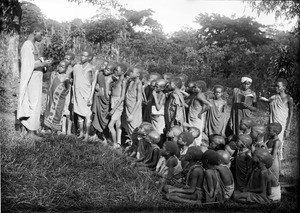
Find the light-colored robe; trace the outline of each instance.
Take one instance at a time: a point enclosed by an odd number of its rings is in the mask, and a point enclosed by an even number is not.
[[[288,116],[289,109],[287,104],[283,103],[283,102],[281,98],[278,94],[271,97],[272,101],[270,103],[270,117],[269,122],[272,123],[277,122],[275,123],[280,123],[282,127],[282,131],[281,132],[278,136],[279,140],[282,142],[280,148],[280,159],[283,159],[282,155],[283,149],[284,138],[284,134],[286,127]]]
[[[202,114],[200,119],[198,116],[198,114],[202,111],[203,105],[199,104],[201,103],[197,104],[197,105],[193,102],[197,101],[195,96],[189,108],[188,121],[190,125],[199,129],[200,130],[200,134],[199,137],[195,138],[193,145],[198,146],[200,146],[202,142],[203,129],[204,123],[204,115]],[[196,105],[196,107],[194,106]]]
[[[21,72],[19,92],[18,107],[17,113],[17,117],[26,128],[32,131],[38,130],[40,127],[40,119],[42,99],[42,84],[43,72],[38,70],[34,70],[35,61],[37,61],[39,57],[38,50],[35,46],[31,41],[27,40],[24,43],[21,49]]]
[[[91,92],[92,88],[92,84],[90,82],[88,78],[88,73],[89,71],[93,71],[93,66],[90,64],[83,65],[81,64],[76,64],[73,69],[74,81],[73,88],[74,112],[79,115],[82,116],[87,117],[92,115],[91,107],[87,105]]]

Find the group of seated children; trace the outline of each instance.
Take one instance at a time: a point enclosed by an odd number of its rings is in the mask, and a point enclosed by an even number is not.
[[[132,161],[132,167],[142,171],[150,171],[164,197],[170,201],[194,204],[223,202],[232,198],[235,202],[264,204],[272,202],[277,202],[281,200],[281,191],[279,183],[279,178],[280,164],[278,147],[280,146],[278,136],[281,130],[281,125],[277,123],[272,123],[266,126],[256,124],[249,118],[243,118],[241,122],[240,127],[243,133],[226,138],[219,135],[212,135],[207,142],[203,140],[200,146],[194,143],[200,132],[197,128],[181,127],[176,125],[172,127],[167,134],[167,138],[165,142],[161,143],[160,135],[155,129],[151,123],[143,122],[135,131],[136,137],[134,137],[133,144],[128,155],[134,156],[131,154],[136,152],[136,157]],[[266,134],[268,139],[264,140]]]

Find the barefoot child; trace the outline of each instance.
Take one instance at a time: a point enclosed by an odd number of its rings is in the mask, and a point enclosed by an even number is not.
[[[184,98],[180,89],[182,86],[182,82],[180,78],[172,78],[170,82],[170,87],[171,91],[169,95],[168,96],[165,107],[166,130],[168,131],[169,129],[175,125],[183,126],[186,120],[185,119],[185,105]]]
[[[238,151],[237,155],[235,159],[235,168],[234,170],[235,172],[236,188],[241,191],[245,188],[248,174],[249,174],[252,167],[252,159],[251,152],[250,148],[252,143],[252,139],[249,135],[245,134],[242,134],[238,136],[238,140],[236,144]]]
[[[176,157],[176,156],[178,152],[178,147],[176,143],[172,141],[166,141],[163,145],[162,151],[161,154],[166,160],[166,166],[165,173],[163,174],[156,174],[162,177],[160,180],[161,185],[160,187],[162,190],[165,185],[171,185],[175,186],[181,183],[181,176],[182,168],[180,160]]]
[[[142,122],[142,84],[139,78],[142,68],[138,67],[135,67],[131,70],[129,70],[129,76],[130,80],[128,83],[128,85],[125,97],[125,107],[126,121],[125,125],[126,127],[127,133],[131,136],[134,129],[138,127]]]
[[[205,171],[203,186],[205,194],[205,203],[218,202],[222,202],[224,199],[224,195],[222,194],[222,190],[220,184],[220,180],[219,175],[217,169],[217,167],[220,163],[220,159],[219,155],[216,151],[212,150],[208,150],[203,154],[202,161],[203,165],[206,170]]]
[[[273,158],[273,163],[271,169],[270,167],[271,172],[275,175],[276,179],[279,180],[279,175],[281,170],[280,151],[281,143],[283,143],[279,140],[278,136],[282,130],[281,124],[279,123],[272,123],[268,125],[267,129],[269,134],[268,135],[269,138],[268,139],[266,143],[266,145],[269,151]]]
[[[154,171],[160,157],[160,149],[157,143],[159,143],[160,139],[160,134],[155,131],[151,131],[148,135],[146,140],[150,145],[150,149],[146,150],[149,152],[145,155],[148,157],[142,160],[140,159],[136,160],[136,162],[134,165],[136,168],[137,166],[139,170],[142,170],[144,168],[151,169],[149,170]]]
[[[65,130],[63,127],[62,131],[62,135],[63,134],[71,135],[72,123],[73,120],[74,122],[73,101],[73,93],[72,89],[73,77],[73,69],[75,56],[74,53],[70,52],[67,52],[65,55],[64,60],[68,62],[69,65],[68,66],[66,73],[67,74],[69,79],[70,79],[70,90],[67,101],[68,107],[69,108],[65,111],[63,119],[63,122],[67,123],[67,126]]]
[[[121,116],[124,109],[124,102],[127,83],[127,78],[124,78],[124,75],[128,67],[124,64],[118,64],[115,69],[114,74],[117,79],[113,86],[111,90],[111,110],[109,114],[111,115],[110,121],[108,125],[112,139],[114,148],[120,147],[121,143],[121,136],[122,132],[121,125]]]
[[[109,120],[110,95],[111,91],[110,85],[112,81],[112,76],[114,65],[113,63],[108,63],[105,60],[99,70],[100,71],[96,70],[95,77],[92,86],[92,91],[89,100],[89,105],[92,105],[92,110],[94,114],[92,124],[93,126],[100,135],[101,139],[106,142],[105,136],[104,138],[104,133],[107,128]],[[97,137],[96,133],[93,137]]]
[[[151,119],[152,124],[157,131],[161,134],[164,134],[165,124],[164,110],[164,106],[166,101],[166,96],[164,92],[163,92],[165,88],[167,82],[163,79],[156,80],[156,81],[154,89],[152,93],[153,97],[152,108],[151,107],[152,121]]]
[[[222,136],[225,136],[225,129],[227,120],[226,111],[227,106],[227,102],[222,98],[224,90],[224,87],[220,85],[215,85],[213,89],[214,93],[214,98],[209,100],[211,104],[211,108],[207,111],[205,129],[206,134],[209,136],[214,134],[218,134]]]
[[[261,100],[266,101],[270,103],[270,114],[269,123],[280,123],[282,127],[282,131],[281,132],[278,136],[279,139],[282,143],[280,149],[280,158],[282,161],[283,157],[282,151],[284,140],[285,138],[289,137],[290,127],[291,122],[293,114],[293,100],[291,96],[286,93],[286,87],[288,86],[288,82],[284,79],[280,78],[276,81],[275,85],[277,94],[269,98],[269,99],[262,97],[258,98]]]
[[[192,101],[190,106],[189,109],[188,121],[190,125],[199,128],[200,132],[200,136],[195,140],[194,144],[198,146],[200,146],[202,142],[202,134],[204,126],[204,119],[202,114],[206,111],[207,107],[209,108],[213,105],[207,101],[203,92],[205,91],[206,87],[206,83],[203,81],[198,81],[196,82],[195,83],[195,91],[197,94]]]
[[[195,204],[199,203],[198,204],[203,202],[203,187],[204,173],[204,169],[202,166],[201,162],[203,154],[200,148],[201,147],[192,146],[194,147],[189,147],[185,156],[185,160],[189,162],[190,168],[187,174],[185,186],[180,187],[176,187],[168,185],[165,186],[164,189],[167,193],[166,198],[171,201],[187,203]]]
[[[54,132],[64,130],[63,132],[65,135],[66,125],[66,120],[62,118],[68,109],[69,101],[68,97],[70,89],[70,85],[68,76],[66,73],[68,65],[67,61],[61,61],[58,66],[58,69],[52,73],[50,81],[49,93],[48,102],[46,107],[44,124]]]
[[[81,55],[81,62],[75,65],[73,73],[74,77],[74,98],[73,96],[74,104],[74,111],[78,116],[78,120],[80,133],[79,138],[83,138],[86,142],[89,138],[89,131],[91,123],[91,117],[92,113],[89,101],[92,92],[93,72],[93,67],[90,62],[93,57],[92,53],[89,51],[83,51]],[[84,133],[84,122],[85,124],[85,136]]]
[[[234,179],[232,173],[230,169],[231,162],[230,160],[230,156],[228,152],[223,150],[219,150],[217,151],[220,157],[221,161],[221,162],[219,166],[217,166],[217,170],[219,173],[220,181],[220,185],[224,195],[225,199],[230,199],[234,191]]]
[[[272,162],[272,157],[268,152],[266,149],[258,148],[254,151],[253,156],[254,168],[252,169],[249,180],[248,179],[247,187],[245,187],[241,193],[237,192],[238,193],[234,193],[234,200],[238,202],[250,203],[265,204],[269,203],[270,201],[267,196],[271,194],[271,185],[270,174],[267,168],[266,169],[266,165]]]

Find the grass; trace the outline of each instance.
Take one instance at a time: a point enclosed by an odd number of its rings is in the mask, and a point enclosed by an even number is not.
[[[183,212],[201,210],[201,212],[220,211],[224,212],[241,211],[269,212],[294,211],[297,207],[298,194],[293,189],[284,194],[280,203],[267,205],[251,205],[241,204],[229,201],[224,204],[198,205],[187,205],[168,202],[163,199],[149,173],[141,173],[130,168],[130,161],[124,156],[99,143],[85,143],[72,137],[60,136],[47,136],[41,141],[31,141],[20,138],[14,130],[14,118],[12,114],[0,114],[1,156],[1,210],[5,212],[28,211],[94,211],[98,212],[117,211],[139,211],[143,210],[169,212],[174,211]],[[298,151],[297,128],[293,124],[291,140],[285,143],[285,152],[290,153],[284,162],[285,182],[294,183],[298,178]]]

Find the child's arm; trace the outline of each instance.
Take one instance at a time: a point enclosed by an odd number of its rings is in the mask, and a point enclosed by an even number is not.
[[[213,195],[214,189],[213,182],[213,178],[211,174],[210,175],[210,170],[206,170],[204,177],[206,179],[207,187],[209,192],[209,196],[212,197]]]
[[[163,94],[159,102],[157,99],[157,93],[154,89],[153,91],[153,96],[155,104],[156,110],[159,111],[165,103],[166,98],[165,94]]]
[[[293,114],[293,98],[291,97],[289,97],[288,102],[288,110],[289,108],[287,121],[286,128],[284,133],[285,138],[289,137],[290,127],[291,122]]]

